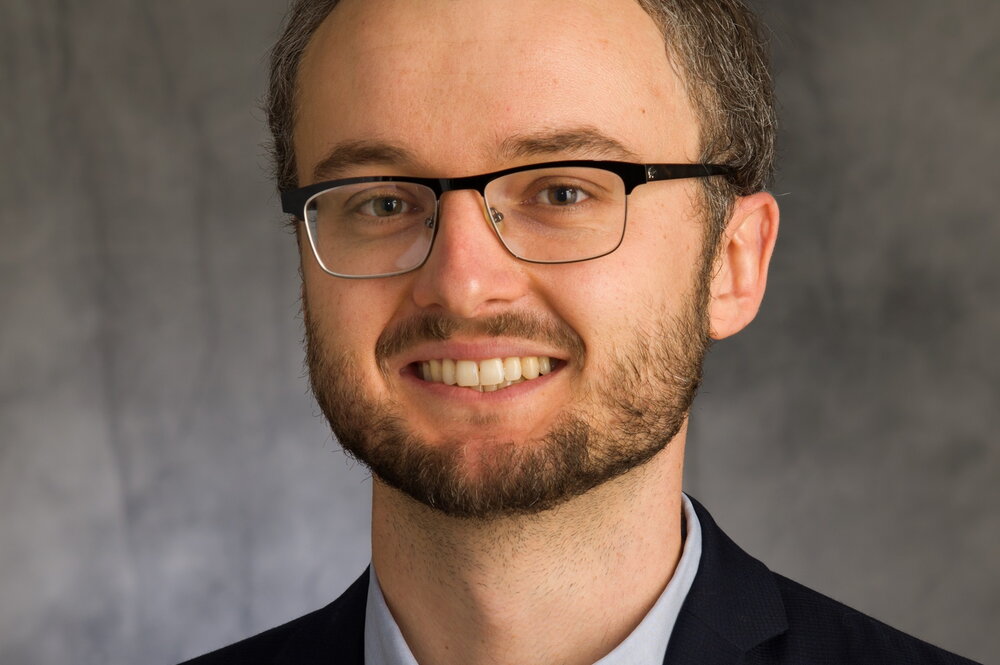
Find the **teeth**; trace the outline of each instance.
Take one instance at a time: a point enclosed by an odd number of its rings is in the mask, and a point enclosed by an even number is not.
[[[493,358],[480,361],[467,360],[437,359],[420,362],[419,367],[420,376],[426,381],[436,382],[466,387],[482,392],[491,392],[547,374],[551,372],[553,363],[551,358],[543,356]]]
[[[431,380],[435,382],[442,382],[442,364],[440,360],[433,359],[429,361],[430,367],[430,372]]]
[[[478,364],[474,361],[466,360],[460,360],[456,362],[456,371],[457,385],[465,387],[470,387],[480,385]]]
[[[484,360],[479,363],[479,383],[484,386],[494,386],[504,381],[504,369],[503,362],[499,357],[494,359]]]
[[[442,382],[448,385],[456,385],[457,381],[456,372],[456,364],[454,360],[450,359],[444,359],[441,361],[442,371]]]
[[[521,361],[519,357],[512,357],[504,359],[503,364],[505,379],[508,381],[514,381],[520,379],[522,375],[521,365]]]

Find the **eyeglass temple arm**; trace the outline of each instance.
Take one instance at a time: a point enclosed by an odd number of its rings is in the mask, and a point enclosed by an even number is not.
[[[646,182],[715,176],[720,175],[729,175],[735,173],[736,169],[730,166],[715,164],[646,164],[645,169]]]

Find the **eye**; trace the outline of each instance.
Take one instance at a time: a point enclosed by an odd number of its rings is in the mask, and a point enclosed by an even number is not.
[[[401,198],[392,196],[375,196],[362,203],[358,208],[358,213],[378,217],[388,217],[405,214],[411,211],[412,207],[408,202]]]
[[[576,205],[590,198],[589,194],[582,189],[569,185],[552,185],[546,187],[538,192],[535,197],[535,202],[559,207]]]

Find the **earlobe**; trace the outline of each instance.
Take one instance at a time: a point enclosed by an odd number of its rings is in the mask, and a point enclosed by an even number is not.
[[[710,335],[714,339],[722,339],[741,331],[756,315],[765,292],[769,263],[776,241],[779,223],[778,204],[769,192],[759,192],[736,200],[727,228],[722,235],[711,282],[711,299],[709,305]]]

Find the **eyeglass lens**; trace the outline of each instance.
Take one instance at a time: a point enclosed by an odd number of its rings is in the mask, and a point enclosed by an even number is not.
[[[622,239],[627,203],[623,180],[616,174],[602,169],[586,167],[554,167],[520,171],[496,178],[485,187],[484,197],[490,223],[509,252],[524,260],[538,262],[567,262],[593,258],[614,250]],[[372,276],[405,272],[422,264],[431,249],[437,214],[437,201],[433,189],[414,183],[392,181],[342,185],[313,196],[306,205],[306,221],[318,258],[328,271],[345,276]]]

